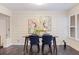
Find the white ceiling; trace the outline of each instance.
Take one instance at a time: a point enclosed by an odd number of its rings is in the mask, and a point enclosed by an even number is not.
[[[49,3],[42,5],[38,5],[31,3],[0,3],[2,5],[8,8],[9,9],[11,9],[13,11],[67,11],[71,9],[72,8],[78,4],[76,3]]]

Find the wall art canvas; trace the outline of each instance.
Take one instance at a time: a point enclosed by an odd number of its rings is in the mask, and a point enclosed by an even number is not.
[[[51,30],[51,17],[49,16],[33,16],[35,17],[30,17],[28,20],[28,34],[33,34],[31,33],[39,34],[43,34],[47,32],[50,32]]]

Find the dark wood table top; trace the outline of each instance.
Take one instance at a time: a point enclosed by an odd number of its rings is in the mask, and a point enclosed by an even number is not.
[[[29,38],[30,35],[25,35],[27,36],[22,36],[25,38]],[[58,38],[58,36],[53,36],[52,34],[52,37]],[[39,36],[39,38],[42,38],[42,36]]]

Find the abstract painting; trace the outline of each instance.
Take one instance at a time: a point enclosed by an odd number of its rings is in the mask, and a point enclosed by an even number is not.
[[[31,33],[39,34],[43,34],[47,32],[50,32],[51,30],[51,17],[49,16],[35,16],[28,19],[28,34],[33,34]]]

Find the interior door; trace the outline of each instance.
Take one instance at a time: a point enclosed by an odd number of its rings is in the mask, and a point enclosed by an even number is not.
[[[5,41],[6,39],[6,21],[2,19],[0,19],[0,32],[1,40],[0,44],[3,45],[7,42]]]

